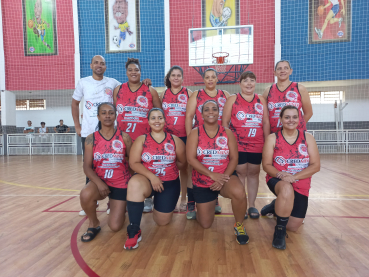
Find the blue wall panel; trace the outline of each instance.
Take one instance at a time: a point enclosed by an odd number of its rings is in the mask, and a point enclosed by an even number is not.
[[[90,76],[92,73],[90,67],[91,58],[95,55],[101,55],[105,57],[107,64],[107,68],[105,76],[114,78],[122,82],[126,82],[127,78],[125,71],[125,63],[128,57],[139,58],[142,69],[142,79],[147,78],[151,78],[154,86],[163,86],[164,72],[164,55],[165,43],[164,20],[164,0],[155,1],[149,0],[140,0],[140,7],[141,52],[123,53],[105,53],[105,39],[104,0],[79,0],[78,3],[80,44],[81,64],[81,77]]]
[[[367,16],[369,13],[369,0],[358,0],[352,1],[352,33],[350,42],[313,44],[309,44],[308,29],[308,22],[309,0],[282,0],[281,13],[281,34],[282,58],[290,61],[294,70],[290,80],[297,81],[320,81],[335,80],[358,79],[369,79],[369,29],[367,21]]]

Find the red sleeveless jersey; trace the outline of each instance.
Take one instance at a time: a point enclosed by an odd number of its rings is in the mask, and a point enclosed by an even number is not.
[[[176,147],[174,139],[171,134],[165,133],[165,139],[161,143],[155,142],[150,133],[146,135],[141,158],[142,163],[145,167],[157,176],[163,181],[169,181],[177,179],[179,175],[179,171],[176,162]]]
[[[118,130],[122,131],[126,133],[130,136],[133,141],[139,136],[150,132],[150,128],[148,124],[148,113],[153,106],[152,96],[148,86],[142,84],[141,87],[134,92],[132,92],[127,83],[123,83],[118,91],[117,98],[116,106],[118,113],[117,120]]]
[[[214,97],[209,96],[204,89],[200,89],[198,92],[197,97],[197,103],[195,115],[195,123],[194,128],[203,125],[204,121],[202,117],[202,107],[205,102],[209,100],[213,100],[217,102],[219,106],[219,115],[218,122],[220,126],[221,124],[222,114],[225,103],[227,99],[225,93],[221,90],[217,90],[217,95]]]
[[[162,106],[165,116],[165,120],[166,122],[164,130],[169,133],[175,135],[179,137],[186,137],[185,120],[186,111],[186,107],[188,99],[188,93],[187,88],[183,87],[177,94],[173,94],[170,88],[165,91],[162,99]]]
[[[300,93],[298,89],[298,83],[292,82],[289,87],[288,87],[282,92],[278,89],[277,84],[273,84],[270,89],[267,100],[269,113],[269,117],[271,129],[271,133],[276,132],[282,128],[282,124],[279,116],[282,108],[287,105],[291,105],[297,107],[299,111],[299,123],[297,129],[306,131],[306,124],[302,112],[302,104],[301,97]]]
[[[113,137],[109,140],[107,140],[101,135],[99,131],[93,133],[94,138],[93,149],[93,169],[97,176],[109,186],[117,188],[126,188],[129,180],[131,176],[128,168],[128,164],[125,160],[126,150],[126,145],[125,145],[120,131],[117,130]]]
[[[258,95],[254,93],[254,99],[250,102],[246,101],[242,96],[241,93],[238,93],[235,101],[232,107],[231,116],[230,128],[235,135],[237,139],[238,147],[238,151],[241,152],[262,153],[264,142],[263,123],[262,125],[263,115],[263,106]]]
[[[287,172],[293,175],[299,172],[308,167],[309,163],[309,156],[306,142],[305,131],[299,130],[298,136],[295,142],[291,146],[285,139],[281,131],[275,132],[276,139],[273,157],[273,165],[277,170]],[[305,196],[309,196],[309,191],[311,184],[311,177],[305,179],[299,180],[292,184],[295,191]],[[268,182],[272,177],[266,174],[266,181]]]
[[[229,163],[229,156],[228,139],[225,128],[223,126],[219,126],[218,132],[214,138],[210,138],[207,134],[205,130],[203,125],[198,128],[198,137],[199,137],[197,149],[197,159],[206,167],[211,171],[223,174],[225,171]],[[214,182],[211,178],[200,173],[193,169],[192,174],[192,183],[198,187],[202,187],[207,188],[211,186]]]

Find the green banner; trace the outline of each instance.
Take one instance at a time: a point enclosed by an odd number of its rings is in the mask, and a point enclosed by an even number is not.
[[[58,55],[57,46],[56,17],[56,11],[55,0],[23,0],[23,21],[24,43],[25,56],[33,56],[54,55]]]

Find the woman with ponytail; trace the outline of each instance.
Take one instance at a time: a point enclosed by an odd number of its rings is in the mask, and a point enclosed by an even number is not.
[[[177,66],[173,66],[166,75],[164,82],[167,88],[161,95],[160,98],[162,102],[162,106],[166,122],[164,129],[164,131],[179,137],[186,145],[187,138],[185,125],[186,109],[187,102],[192,93],[192,91],[182,86],[183,80],[183,71],[181,67]],[[190,181],[188,174],[188,168],[185,168],[180,171],[181,193],[181,201],[178,210],[180,212],[186,211],[186,198],[188,182]]]
[[[172,218],[174,210],[176,206],[180,192],[179,170],[186,167],[186,161],[185,146],[181,139],[164,131],[165,120],[164,113],[160,108],[152,108],[148,114],[149,124],[152,131],[137,138],[133,144],[129,162],[130,166],[136,173],[130,180],[128,185],[127,200],[128,214],[130,223],[127,228],[127,239],[124,248],[129,250],[137,248],[138,244],[141,240],[141,231],[140,226],[143,210],[144,212],[144,200],[149,197],[154,196],[154,203],[153,220],[160,226],[169,224]]]

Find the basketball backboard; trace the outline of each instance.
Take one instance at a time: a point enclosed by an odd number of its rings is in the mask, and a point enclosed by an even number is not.
[[[226,59],[225,63],[229,65],[247,65],[253,63],[253,25],[244,25],[242,26],[221,27],[201,28],[189,29],[189,66],[195,67],[202,66],[210,66],[214,65],[215,61],[212,54],[219,52],[226,52],[230,54]]]

